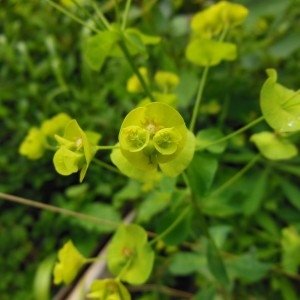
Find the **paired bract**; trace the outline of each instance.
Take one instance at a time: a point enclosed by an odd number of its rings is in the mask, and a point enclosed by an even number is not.
[[[192,159],[195,147],[195,139],[193,134],[188,130],[182,117],[175,109],[168,105],[158,102],[154,102],[147,105],[132,110],[125,118],[121,126],[119,137],[119,149],[113,150],[111,157],[114,164],[125,174],[130,177],[138,179],[146,179],[156,173],[158,169],[168,176],[177,176],[186,168]]]

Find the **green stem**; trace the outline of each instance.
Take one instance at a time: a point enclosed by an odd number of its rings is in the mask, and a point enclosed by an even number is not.
[[[106,258],[104,257],[94,257],[92,258],[87,258],[85,259],[85,263],[92,263],[100,261],[102,261]]]
[[[97,6],[96,3],[93,2],[93,7],[96,13],[103,25],[107,30],[110,30],[110,24],[107,19],[106,19],[104,15],[101,11]]]
[[[181,213],[170,226],[166,228],[163,232],[158,235],[152,240],[149,243],[149,245],[153,245],[154,244],[159,240],[160,240],[171,232],[182,220],[190,210],[190,208],[189,206],[185,208]]]
[[[247,130],[257,124],[263,121],[264,119],[264,117],[262,116],[258,118],[244,126],[230,134],[217,140],[213,141],[210,143],[202,147],[198,147],[197,146],[196,151],[203,150],[210,147],[210,146],[227,141],[229,139]]]
[[[86,22],[79,18],[75,15],[71,13],[67,10],[62,7],[51,0],[46,0],[49,4],[61,12],[66,15],[73,20],[82,25],[90,29],[95,32],[99,32],[99,30],[87,24],[86,23]]]
[[[218,195],[224,191],[226,189],[232,185],[246,173],[261,157],[260,154],[258,154],[252,158],[242,169],[227,181],[222,185],[211,193],[210,196],[214,196]]]
[[[112,146],[96,146],[96,150],[110,150],[117,149],[120,147],[115,145],[114,145]]]
[[[127,0],[126,3],[124,15],[122,24],[121,28],[123,32],[125,30],[128,17],[129,10],[131,5],[131,0]]]
[[[103,225],[107,225],[116,228],[121,224],[118,224],[118,223],[106,220],[92,216],[77,212],[47,204],[39,202],[9,194],[1,193],[0,194],[0,198],[9,201],[29,206],[37,208],[48,211],[54,212],[63,215],[71,216],[74,217],[95,223]]]
[[[135,73],[139,80],[143,88],[146,95],[153,101],[155,101],[149,88],[143,77],[138,69],[135,65],[133,60],[128,49],[126,45],[122,40],[121,42],[120,40],[119,45],[124,55],[128,61],[134,73]]]
[[[111,171],[120,175],[121,174],[122,174],[118,169],[100,160],[96,158],[92,158],[94,159],[92,161],[98,165],[107,169]]]
[[[201,209],[199,204],[196,199],[192,194],[191,197],[191,202],[194,207],[195,211],[197,215],[197,220],[199,224],[200,228],[203,233],[207,238],[212,240],[208,227],[207,223]]]
[[[192,117],[189,128],[193,133],[195,126],[196,122],[199,111],[200,104],[201,102],[205,84],[207,79],[208,69],[209,71],[209,66],[205,67],[200,81],[196,99],[195,104],[192,115]]]

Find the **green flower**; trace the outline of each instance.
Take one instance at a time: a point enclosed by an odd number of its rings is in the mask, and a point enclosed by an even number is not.
[[[89,298],[100,300],[131,300],[131,297],[128,291],[124,285],[120,282],[114,279],[104,279],[100,280],[96,280],[92,283],[91,288],[91,292],[86,296]]]
[[[182,172],[188,165],[192,159],[194,153],[195,143],[194,135],[188,130],[182,117],[175,109],[168,105],[158,102],[154,102],[147,105],[132,110],[125,118],[121,126],[119,137],[119,149],[115,149],[111,156],[113,163],[125,174],[130,177],[146,181],[155,174],[158,168],[165,174],[169,176],[176,176]]]
[[[148,237],[146,231],[141,226],[134,224],[128,225],[121,225],[113,236],[112,240],[107,249],[107,262],[109,271],[120,279],[120,280],[128,283],[137,285],[146,282],[150,275],[153,267],[154,259],[154,252],[147,241]]]
[[[54,268],[54,284],[58,284],[62,283],[68,284],[72,282],[77,275],[80,269],[86,261],[85,257],[81,255],[72,242],[73,241],[69,241],[59,250],[58,256],[59,262],[57,262]]]
[[[34,127],[29,130],[29,131],[27,135],[21,144],[19,148],[19,153],[24,156],[25,156],[29,159],[34,160],[36,160],[42,157],[46,149],[46,142],[45,137],[41,130],[35,127]]]
[[[178,86],[179,82],[179,78],[175,73],[164,71],[159,71],[155,73],[154,79],[157,85],[159,86],[161,90],[165,92],[169,92],[173,90]]]
[[[127,91],[131,93],[139,93],[143,92],[143,88],[137,76],[135,75],[133,75],[128,79],[127,84]],[[140,70],[139,71],[144,80],[147,82],[149,81],[148,76],[148,71],[146,68],[142,67],[138,69]]]
[[[63,113],[59,113],[50,119],[47,120],[42,123],[41,127],[41,131],[42,131],[44,135],[51,137],[52,137],[56,134],[63,134],[64,129],[65,127],[71,119],[67,114]]]
[[[248,9],[242,5],[225,1],[221,1],[194,15],[191,22],[191,26],[194,33],[198,36],[202,38],[210,38],[213,36],[220,34],[223,29],[227,27],[235,27],[243,23],[248,14]]]
[[[62,175],[69,175],[78,172],[80,169],[80,182],[82,181],[85,175],[89,165],[91,161],[97,150],[96,145],[99,139],[100,139],[100,135],[92,132],[85,132],[81,129],[76,120],[71,120],[67,125],[63,137],[55,134],[55,138],[60,146],[56,152],[53,158],[54,165],[57,172]]]

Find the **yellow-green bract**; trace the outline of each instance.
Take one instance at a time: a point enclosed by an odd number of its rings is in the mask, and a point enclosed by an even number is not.
[[[243,23],[248,14],[248,9],[242,5],[228,2],[226,1],[220,1],[214,5],[194,15],[191,22],[191,26],[194,33],[199,36],[203,38],[211,38],[212,36],[220,34],[223,29],[227,27],[234,27],[239,25]]]
[[[113,279],[104,279],[100,280],[96,280],[92,283],[91,288],[91,292],[86,296],[91,299],[102,300],[130,300],[131,298],[130,294],[126,288],[122,283],[117,280]]]
[[[82,181],[85,175],[89,165],[92,159],[96,152],[96,145],[99,140],[101,136],[93,132],[85,132],[81,129],[76,120],[71,120],[67,125],[63,137],[55,134],[55,138],[60,146],[56,152],[53,158],[54,165],[57,172],[62,175],[69,175],[77,172],[81,169],[80,176],[80,182]]]
[[[147,105],[132,110],[125,118],[121,126],[119,137],[119,149],[115,149],[112,153],[111,158],[114,164],[125,174],[130,177],[147,181],[159,168],[165,175],[172,176],[177,176],[186,168],[192,159],[195,147],[195,139],[193,134],[187,129],[184,121],[179,112],[170,106],[159,102],[154,102]]]
[[[268,124],[276,131],[283,132],[295,132],[300,130],[300,91],[294,91],[285,87],[277,82],[277,74],[276,70],[272,69],[267,70],[268,77],[263,86],[261,90],[260,97],[260,104],[263,115]]]
[[[151,273],[154,261],[154,253],[147,241],[147,233],[141,226],[134,224],[128,225],[121,225],[114,235],[112,240],[107,249],[107,259],[108,267],[111,273],[116,276],[122,281],[132,284],[142,284],[147,280]]]
[[[59,262],[57,262],[54,268],[54,283],[57,284],[63,283],[67,284],[71,283],[76,276],[77,276],[78,272],[85,262],[86,258],[80,254],[74,245],[72,241],[68,241],[59,251],[58,256]]]
[[[289,159],[297,155],[298,153],[297,147],[288,140],[279,137],[275,134],[271,132],[264,131],[259,133],[254,134],[251,136],[250,141],[254,142],[257,147],[263,156],[269,159],[274,160],[284,160]]]

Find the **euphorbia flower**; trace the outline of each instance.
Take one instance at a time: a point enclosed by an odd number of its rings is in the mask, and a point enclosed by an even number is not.
[[[78,273],[80,269],[86,261],[85,257],[81,255],[72,242],[73,241],[69,241],[59,250],[58,256],[59,262],[57,262],[54,268],[54,283],[57,284],[63,283],[68,284],[72,282]]]
[[[78,171],[81,170],[80,175],[80,182],[82,181],[86,173],[88,167],[97,149],[96,145],[101,136],[97,134],[85,132],[81,129],[76,120],[71,120],[66,127],[63,137],[55,135],[56,140],[60,146],[56,152],[53,159],[54,165],[57,172],[62,175],[69,175]]]
[[[96,280],[92,283],[91,288],[91,292],[86,296],[89,298],[99,300],[128,300],[132,299],[128,291],[124,285],[119,281],[114,279],[102,279],[100,280]]]
[[[141,84],[137,75],[133,75],[128,79],[127,84],[127,91],[131,93],[139,93],[143,91],[143,88]],[[145,82],[147,82],[149,81],[148,76],[148,71],[146,68],[142,67],[138,69]]]
[[[41,130],[35,127],[34,127],[29,130],[29,131],[27,135],[21,144],[19,148],[19,153],[24,156],[32,160],[36,160],[42,157],[46,149],[46,140],[44,135]]]
[[[194,152],[195,142],[194,135],[187,129],[184,121],[179,112],[170,106],[159,102],[154,102],[147,105],[132,110],[125,118],[121,126],[119,137],[119,143],[120,149],[115,149],[111,155],[112,160],[123,173],[130,177],[143,180],[141,176],[145,178],[150,176],[156,172],[158,168],[165,174],[169,176],[176,176],[182,172],[188,165],[192,159]]]
[[[179,82],[180,81],[178,76],[175,73],[166,71],[157,71],[155,74],[154,79],[156,83],[160,88],[161,90],[165,92],[169,92],[173,90],[178,86]]]

